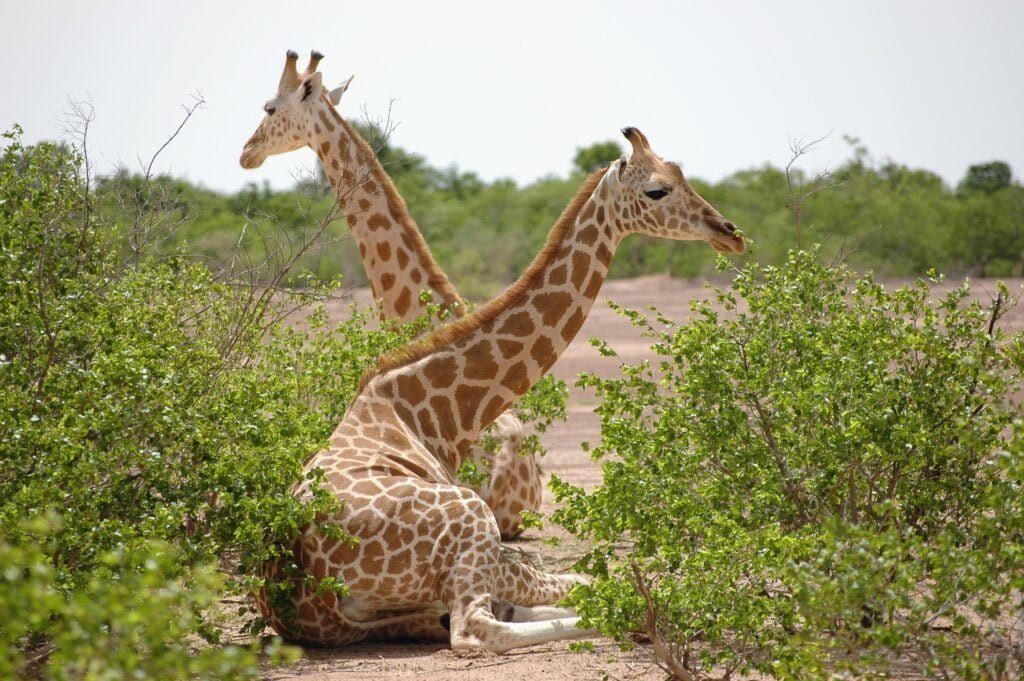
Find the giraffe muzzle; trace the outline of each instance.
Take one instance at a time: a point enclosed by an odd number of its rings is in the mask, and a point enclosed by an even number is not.
[[[249,145],[247,145],[243,150],[240,160],[240,165],[246,169],[253,169],[259,167],[263,162],[265,157],[256,149]]]
[[[711,220],[708,225],[716,232],[709,244],[717,251],[722,252],[740,254],[744,253],[746,249],[746,243],[742,236],[737,233],[738,229],[735,224],[727,220]]]

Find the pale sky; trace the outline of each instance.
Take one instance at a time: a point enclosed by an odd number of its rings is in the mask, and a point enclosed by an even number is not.
[[[245,171],[237,163],[242,146],[262,117],[261,104],[274,93],[287,48],[306,56],[314,48],[327,55],[320,68],[329,86],[356,75],[339,108],[347,118],[386,118],[390,106],[394,144],[421,154],[435,167],[455,165],[489,180],[510,176],[522,185],[545,175],[565,175],[576,147],[618,137],[621,126],[639,126],[660,156],[681,162],[688,175],[716,181],[738,170],[788,161],[790,139],[829,136],[809,158],[807,168],[836,167],[851,155],[843,135],[858,137],[875,158],[930,169],[953,185],[971,164],[997,159],[1010,163],[1017,178],[1024,176],[1024,8],[1022,0],[858,0],[854,2],[767,0],[660,2],[431,0],[295,2],[184,0],[160,3],[117,0],[3,0],[4,39],[0,43],[0,130],[20,122],[28,142],[58,138],[69,100],[90,102],[96,111],[89,142],[93,165],[107,173],[121,164],[137,170],[172,133],[195,92],[207,101],[154,168],[218,190],[233,191],[252,181],[285,188],[317,161],[309,149],[270,159],[259,170]]]

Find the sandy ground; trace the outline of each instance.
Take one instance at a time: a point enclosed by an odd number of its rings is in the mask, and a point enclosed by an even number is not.
[[[570,652],[566,643],[554,643],[511,652],[504,655],[470,658],[454,656],[444,645],[405,643],[362,645],[336,650],[309,650],[304,661],[267,672],[267,678],[277,680],[300,678],[327,681],[364,679],[475,680],[507,678],[519,681],[549,681],[553,679],[614,679],[631,680],[665,679],[665,675],[654,663],[646,645],[624,653],[612,642],[594,637],[592,652]],[[640,332],[605,304],[609,298],[628,308],[644,311],[652,304],[668,317],[681,321],[690,317],[690,301],[710,297],[705,285],[658,276],[607,281],[594,308],[579,335],[552,370],[554,374],[572,386],[579,371],[590,371],[605,376],[616,375],[619,362],[635,363],[654,356]],[[571,387],[568,420],[554,425],[541,439],[549,452],[541,463],[546,475],[554,474],[571,483],[590,489],[601,482],[601,469],[580,447],[581,442],[597,443],[600,437],[598,417],[592,411],[597,400],[593,393]],[[551,525],[542,531],[531,531],[513,545],[536,556],[547,567],[555,571],[567,569],[582,550],[572,539]],[[605,338],[619,354],[619,359],[601,357],[587,341],[591,338]],[[974,296],[985,301],[995,290],[993,281],[977,280],[971,283]],[[1024,305],[1006,315],[1005,328],[1024,328]],[[555,503],[549,490],[545,490],[543,512],[551,513]],[[562,542],[556,547],[542,540],[557,535]],[[356,301],[369,302],[367,292],[356,292]],[[1021,292],[1022,280],[1011,284],[1011,291]],[[337,314],[343,314],[344,305],[338,304]]]

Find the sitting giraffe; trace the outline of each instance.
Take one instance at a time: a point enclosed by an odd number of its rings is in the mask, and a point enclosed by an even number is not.
[[[484,649],[498,652],[542,642],[585,636],[571,610],[553,607],[583,577],[546,574],[503,553],[497,525],[479,497],[457,483],[454,472],[479,433],[549,370],[582,326],[605,278],[616,247],[625,235],[636,232],[683,240],[704,240],[720,252],[743,253],[746,243],[729,221],[694,191],[678,167],[655,156],[640,130],[625,128],[633,153],[592,175],[560,217],[533,263],[511,287],[471,314],[380,360],[377,369],[365,376],[360,390],[326,447],[311,458],[306,469],[322,468],[326,488],[337,494],[345,508],[330,519],[359,540],[353,545],[307,526],[294,545],[294,561],[312,580],[295,579],[290,605],[278,612],[264,598],[257,598],[263,614],[279,633],[291,640],[310,645],[336,646],[369,639],[424,637],[447,640],[455,650]],[[317,593],[316,580],[326,578],[344,580],[348,594]],[[313,80],[311,96],[318,96],[319,80]],[[301,485],[295,494],[309,493]]]
[[[289,50],[276,96],[265,105],[266,117],[246,144],[240,160],[244,168],[258,168],[268,156],[308,146],[315,150],[357,244],[372,291],[383,318],[407,323],[426,313],[427,307],[418,294],[426,288],[445,311],[460,317],[467,311],[462,299],[434,259],[422,235],[370,145],[334,109],[352,79],[330,92],[323,91],[317,67],[324,55],[314,51],[303,74],[297,72],[297,54]],[[524,433],[522,422],[511,414],[503,414],[496,422],[497,451],[493,454],[474,444],[469,455],[488,481],[481,487],[473,487],[493,511],[503,539],[513,539],[523,531],[521,511],[540,511],[543,488],[540,468],[533,454],[520,454]],[[315,79],[320,96],[310,96]]]

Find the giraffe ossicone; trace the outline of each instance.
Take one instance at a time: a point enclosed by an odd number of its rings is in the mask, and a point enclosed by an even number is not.
[[[682,240],[703,240],[720,252],[743,253],[746,244],[734,226],[690,187],[678,165],[660,160],[638,129],[625,128],[633,153],[591,176],[554,226],[543,249],[518,281],[480,309],[385,358],[368,375],[326,448],[312,456],[306,467],[323,469],[325,485],[344,502],[344,509],[332,519],[360,541],[355,545],[332,539],[308,526],[296,543],[294,559],[312,578],[340,578],[349,588],[345,597],[321,593],[302,579],[294,583],[291,620],[260,598],[261,610],[279,633],[300,643],[334,646],[361,640],[415,636],[447,640],[454,649],[486,649],[498,652],[542,642],[587,636],[570,612],[553,607],[582,577],[545,573],[510,558],[501,549],[498,526],[480,498],[457,483],[455,472],[472,441],[514,401],[547,372],[579,331],[597,296],[621,238],[635,232]]]
[[[384,319],[407,322],[427,313],[427,304],[419,294],[426,289],[432,301],[453,316],[462,316],[467,309],[459,294],[434,259],[420,231],[371,146],[358,133],[334,108],[352,81],[352,77],[327,93],[317,68],[324,55],[314,51],[304,72],[297,69],[298,54],[288,51],[276,94],[263,106],[266,115],[245,146],[240,160],[242,167],[257,168],[266,157],[309,146],[315,150],[355,240],[376,302]],[[469,454],[488,481],[475,489],[493,511],[504,539],[516,538],[523,530],[521,511],[539,511],[543,489],[541,471],[534,455],[520,453],[523,441],[523,424],[512,414],[503,416],[494,431],[495,453],[475,445]]]

